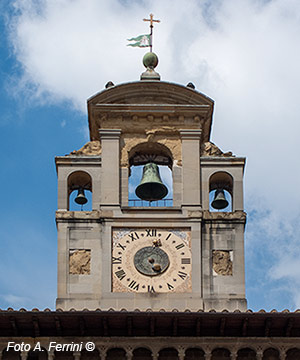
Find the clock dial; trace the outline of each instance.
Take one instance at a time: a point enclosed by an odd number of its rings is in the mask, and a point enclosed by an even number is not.
[[[132,229],[113,229],[112,264],[112,291],[117,292],[149,292],[153,293],[180,292],[191,292],[191,262],[190,239],[190,232],[185,229],[178,229],[146,228]]]

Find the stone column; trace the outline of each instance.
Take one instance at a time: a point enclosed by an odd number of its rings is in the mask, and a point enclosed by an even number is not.
[[[210,349],[203,349],[204,353],[204,359],[207,360],[211,360],[212,356],[211,351]]]
[[[48,360],[54,360],[55,358],[55,356],[54,351],[50,351],[49,353],[48,351]]]
[[[280,353],[279,356],[280,360],[285,360],[286,358],[286,351],[284,349],[280,349]]]
[[[128,360],[132,360],[133,354],[132,349],[127,349],[126,352],[126,359]]]
[[[236,350],[232,350],[230,354],[230,359],[232,360],[236,360],[238,355],[237,356],[237,351]]]
[[[104,346],[100,346],[102,347],[98,348],[99,352],[99,357],[101,360],[105,360],[106,358],[106,350],[107,350]]]
[[[262,350],[258,350],[256,353],[256,359],[258,360],[262,360],[263,358],[263,351]]]
[[[182,200],[182,206],[200,206],[201,202],[200,195],[200,190],[201,186],[200,179],[200,147],[201,129],[192,129],[190,130],[181,130],[180,134],[182,142],[182,189],[183,193]]]
[[[120,140],[121,130],[117,129],[100,129],[99,131],[102,150],[101,159],[101,191],[100,206],[120,206],[120,148],[119,144]]]
[[[28,352],[27,351],[23,351],[20,353],[21,359],[22,360],[26,360],[28,356]]]
[[[158,360],[159,356],[159,354],[155,352],[154,354],[152,351],[152,360]]]
[[[185,349],[183,348],[179,348],[178,351],[178,356],[179,360],[184,360],[185,356]]]
[[[80,360],[81,354],[81,352],[77,351],[73,352],[73,354],[74,360]]]

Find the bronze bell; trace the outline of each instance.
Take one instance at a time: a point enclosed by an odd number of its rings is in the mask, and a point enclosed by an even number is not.
[[[217,189],[215,193],[214,199],[211,204],[212,207],[219,210],[222,209],[226,208],[229,204],[225,197],[225,194],[223,189]]]
[[[88,201],[86,197],[85,196],[84,190],[81,186],[78,190],[78,193],[76,199],[75,197],[75,202],[80,205],[83,205],[87,203]]]
[[[161,200],[167,195],[168,191],[167,187],[163,183],[160,177],[158,165],[154,163],[147,163],[143,169],[143,174],[142,179],[140,183],[136,188],[135,192],[138,197],[143,200],[150,201]]]

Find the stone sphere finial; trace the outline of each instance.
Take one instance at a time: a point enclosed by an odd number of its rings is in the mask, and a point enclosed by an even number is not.
[[[151,52],[149,52],[145,54],[143,58],[143,65],[147,68],[154,69],[158,64],[158,57],[155,53]]]
[[[160,80],[160,76],[154,69],[158,64],[158,57],[155,53],[151,52],[149,52],[145,54],[143,58],[143,64],[146,68],[146,70],[145,72],[141,74],[141,80]]]

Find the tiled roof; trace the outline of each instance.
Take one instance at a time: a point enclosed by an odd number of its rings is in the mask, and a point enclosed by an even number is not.
[[[36,309],[28,310],[24,309],[16,310],[10,308],[6,310],[0,310],[0,337],[27,336],[31,337],[56,336],[174,336],[193,336],[238,337],[300,337],[300,309],[293,312],[286,310],[279,312],[275,310],[268,312],[262,310],[255,312],[249,310],[245,312],[238,311],[230,312],[226,310],[219,312],[213,310],[205,312],[201,311],[195,312],[186,311],[180,312],[175,309],[169,313],[163,310],[156,312],[151,310],[143,311],[138,310],[132,311],[123,310],[119,311],[114,310],[102,311],[98,309],[94,311],[86,309],[79,311],[72,309],[68,311],[59,310],[53,311],[49,309],[41,310]]]

